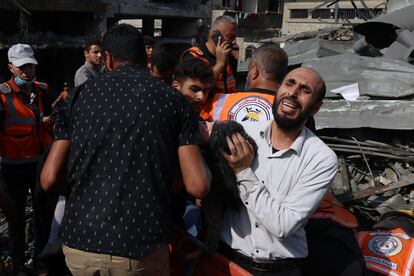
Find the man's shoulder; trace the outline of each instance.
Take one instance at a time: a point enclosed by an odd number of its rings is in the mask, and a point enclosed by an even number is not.
[[[199,59],[205,57],[206,54],[205,53],[202,49],[201,47],[196,46],[192,46],[184,51],[181,56],[181,59],[182,61],[194,59]]]
[[[78,75],[82,73],[88,72],[87,68],[85,64],[84,64],[80,66],[75,73],[75,75]]]
[[[48,84],[44,82],[36,81],[34,83],[36,87],[42,90],[48,90]]]
[[[313,159],[314,158],[318,160],[329,162],[337,162],[337,157],[334,151],[323,141],[315,134],[309,129],[305,126],[305,139],[303,147],[306,150],[306,154],[311,155]]]

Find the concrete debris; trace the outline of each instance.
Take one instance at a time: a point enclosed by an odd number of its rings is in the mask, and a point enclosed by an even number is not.
[[[388,47],[397,39],[399,31],[403,30],[414,31],[414,22],[413,18],[414,10],[414,4],[405,8],[383,15],[377,17],[365,23],[359,24],[354,27],[353,30],[358,33],[365,36],[368,43],[372,45],[377,48],[382,49]]]
[[[304,67],[311,67],[318,71],[323,77],[327,86],[327,91],[355,83],[358,83],[359,91],[361,96],[368,96],[364,99],[385,99],[412,98],[414,95],[414,81],[413,77],[414,70],[414,66],[405,61],[379,57],[375,58],[361,56],[350,53],[332,56],[305,61],[302,65]],[[338,95],[328,93],[328,98],[338,98]]]
[[[356,212],[359,217],[369,222],[371,226],[380,219],[382,214],[395,210],[414,210],[414,124],[412,120],[414,116],[414,82],[412,77],[414,73],[413,59],[414,53],[414,4],[394,11],[353,27],[354,34],[350,28],[330,28],[315,32],[307,32],[284,38],[275,38],[271,40],[284,44],[292,66],[312,67],[320,73],[326,82],[327,92],[323,105],[315,117],[317,133],[338,155],[340,167],[333,183],[332,190],[339,200]],[[332,93],[332,90],[346,92],[341,94]],[[356,95],[350,101],[349,93]]]
[[[284,48],[289,57],[289,65],[296,65],[304,63],[307,60],[337,55],[345,53],[352,53],[352,42],[348,41],[334,41],[317,38],[311,38],[303,41],[295,42],[291,41],[287,42]]]

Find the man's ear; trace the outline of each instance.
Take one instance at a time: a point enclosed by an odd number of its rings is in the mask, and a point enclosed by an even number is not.
[[[251,78],[252,80],[256,80],[259,76],[260,75],[260,71],[257,66],[254,66],[251,70]]]
[[[84,49],[84,54],[85,58],[86,58],[89,52],[85,50]]]
[[[174,88],[179,91],[180,91],[181,86],[179,82],[175,80],[173,80],[172,83],[173,88]]]
[[[105,51],[104,54],[104,60],[106,69],[110,72],[111,71],[114,69],[114,60],[110,53],[107,51]]]

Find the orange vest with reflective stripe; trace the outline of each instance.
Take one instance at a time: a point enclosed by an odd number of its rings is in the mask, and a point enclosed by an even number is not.
[[[401,229],[397,228],[398,229],[390,230],[364,231],[358,232],[357,237],[360,247],[365,259],[367,268],[385,275],[400,276],[409,276],[414,274],[414,240]]]
[[[37,97],[39,116],[36,116],[32,109],[22,102],[18,95],[19,91],[13,91],[12,86],[7,82],[0,85],[0,100],[3,107],[4,117],[4,123],[2,132],[0,134],[0,155],[3,163],[24,163],[37,161],[46,148],[52,141],[51,136],[46,126],[41,121],[43,113],[42,95],[47,91],[47,85],[39,82],[34,82],[35,91]]]
[[[356,217],[348,210],[329,192],[328,192],[313,215],[310,216],[310,219],[314,218],[315,219],[330,219],[334,221],[347,228],[355,229],[358,225]]]
[[[228,120],[240,122],[247,121],[269,121],[273,119],[272,110],[272,106],[275,95],[271,95],[257,92],[239,92],[232,94],[216,94],[200,113],[200,117],[209,121],[224,121]]]
[[[221,72],[215,81],[215,87],[212,91],[213,95],[215,93],[233,93],[237,92],[236,84],[236,80],[233,73],[231,66],[228,64],[226,66],[226,76],[222,73]],[[181,59],[182,60],[185,54],[189,53],[190,54],[194,57],[198,58],[203,61],[209,64],[211,64],[210,63],[203,52],[199,48],[194,46],[188,49],[182,54]]]

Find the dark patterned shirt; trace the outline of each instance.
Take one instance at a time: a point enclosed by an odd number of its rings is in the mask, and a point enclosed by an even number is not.
[[[71,100],[66,117],[57,124],[56,139],[71,139],[71,151],[68,162],[67,190],[67,204],[61,230],[64,244],[77,249],[127,257],[138,257],[146,255],[168,242],[171,223],[170,198],[170,184],[173,171],[177,166],[177,150],[179,146],[199,143],[199,136],[197,118],[192,108],[181,94],[152,77],[143,68],[133,65],[123,65],[115,71],[87,82],[73,91]]]

